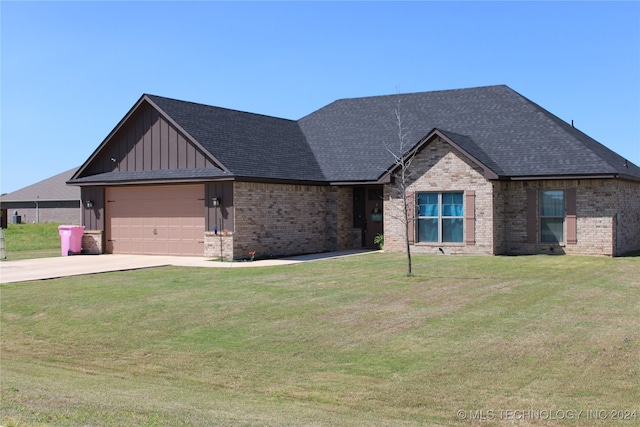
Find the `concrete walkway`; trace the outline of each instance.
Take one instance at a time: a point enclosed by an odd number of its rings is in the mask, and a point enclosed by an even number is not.
[[[281,259],[261,260],[250,262],[219,262],[207,258],[195,257],[137,255],[81,255],[65,257],[42,258],[0,262],[0,283],[9,283],[57,278],[61,277],[138,269],[171,265],[178,266],[212,268],[233,268],[262,267],[293,264],[318,260],[369,253],[373,251],[361,250],[351,250],[299,256]]]

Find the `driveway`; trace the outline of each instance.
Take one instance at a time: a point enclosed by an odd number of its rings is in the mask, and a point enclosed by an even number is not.
[[[233,268],[262,267],[293,264],[331,258],[368,253],[372,251],[358,250],[354,250],[299,256],[281,259],[259,260],[251,262],[220,262],[201,257],[156,256],[146,255],[81,255],[65,257],[43,258],[0,262],[0,283],[9,283],[57,278],[61,277],[138,269],[171,265],[178,266],[212,268]]]

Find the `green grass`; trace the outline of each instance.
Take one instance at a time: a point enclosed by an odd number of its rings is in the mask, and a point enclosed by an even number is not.
[[[4,230],[7,260],[61,256],[61,242],[58,229],[59,224],[55,223],[42,223],[38,224],[8,224],[8,228]]]
[[[401,254],[374,254],[280,267],[224,269],[166,267],[1,286],[2,351],[1,355],[2,395],[0,426],[122,426],[178,426],[245,425],[276,426],[503,425],[514,421],[499,419],[502,410],[622,411],[636,411],[634,420],[619,425],[638,425],[640,394],[640,257],[618,258],[550,256],[504,257],[414,256],[414,277],[404,275],[405,259]],[[579,422],[554,419],[519,424],[546,425],[603,425],[584,413]],[[468,417],[485,415],[485,422],[458,419],[460,409]]]

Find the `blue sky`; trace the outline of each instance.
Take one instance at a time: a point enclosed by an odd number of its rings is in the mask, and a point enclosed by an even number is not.
[[[636,164],[640,164],[640,2],[206,2],[74,2],[18,2],[0,1],[1,25],[1,159],[0,192],[11,192],[82,164],[144,92],[148,93],[290,119],[299,119],[334,100],[343,98],[505,84],[575,126]]]

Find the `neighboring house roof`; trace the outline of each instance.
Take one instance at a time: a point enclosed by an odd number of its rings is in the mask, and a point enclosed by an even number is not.
[[[72,185],[65,184],[74,174],[78,169],[77,167],[64,172],[31,185],[7,194],[0,197],[0,202],[22,202],[45,201],[59,201],[80,200],[81,197],[80,188]]]
[[[233,177],[342,183],[379,181],[393,168],[394,160],[387,147],[394,151],[399,146],[397,110],[409,142],[406,146],[417,150],[431,141],[434,135],[439,135],[462,151],[485,169],[485,176],[494,179],[529,179],[559,177],[617,177],[640,181],[640,168],[506,86],[501,85],[474,88],[346,99],[338,100],[296,121],[237,111],[145,94],[136,105],[147,102],[175,124],[214,159],[220,168],[199,171],[167,170],[136,172],[109,172],[94,176],[83,176],[82,172],[91,158],[80,169],[72,183],[109,182],[144,180]]]

